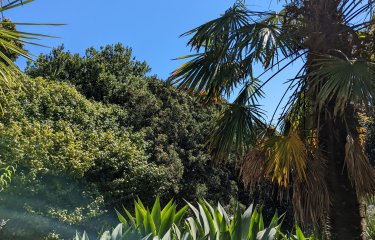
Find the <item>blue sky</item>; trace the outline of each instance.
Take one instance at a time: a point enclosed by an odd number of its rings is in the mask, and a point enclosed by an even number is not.
[[[133,48],[133,55],[139,60],[145,60],[152,68],[152,73],[165,80],[173,70],[183,62],[171,60],[177,57],[188,54],[190,49],[185,45],[189,38],[180,38],[179,35],[205,22],[217,17],[233,4],[235,0],[161,0],[157,1],[147,0],[130,1],[126,0],[110,0],[106,1],[92,0],[35,0],[35,2],[5,13],[5,16],[16,22],[57,23],[63,23],[68,25],[57,27],[21,27],[25,31],[42,33],[61,37],[57,39],[45,39],[40,42],[52,48],[64,43],[66,49],[74,53],[83,53],[85,49],[92,46],[97,48],[103,45],[120,42],[125,45]],[[265,90],[268,96],[261,103],[267,111],[271,115],[281,96],[285,87],[282,83],[289,78],[288,74],[294,71],[296,67],[292,67],[272,83]],[[246,1],[254,9],[274,9],[276,0],[271,1],[265,0]],[[51,51],[50,49],[37,47],[27,47],[35,55]],[[25,61],[17,61],[22,69],[25,65]]]

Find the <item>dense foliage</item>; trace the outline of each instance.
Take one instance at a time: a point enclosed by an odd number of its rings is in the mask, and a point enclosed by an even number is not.
[[[15,220],[17,214],[23,214],[21,209],[40,217],[51,217],[57,219],[66,224],[74,224],[102,214],[104,210],[104,199],[114,199],[125,202],[138,195],[143,197],[154,196],[159,193],[164,194],[168,189],[168,175],[166,169],[148,161],[148,157],[145,151],[147,144],[143,138],[143,134],[134,132],[125,126],[127,114],[121,108],[88,101],[73,88],[66,84],[51,82],[39,78],[25,82],[24,87],[28,90],[12,89],[2,99],[2,103],[7,105],[6,112],[1,118],[0,147],[3,161],[17,168],[10,190],[1,194],[2,206],[7,208],[7,214],[3,214],[2,218],[12,219],[8,226],[23,224],[30,219],[24,218]],[[41,230],[34,225],[35,231]]]
[[[137,61],[132,56],[132,49],[123,47],[121,44],[103,46],[99,51],[94,48],[90,48],[86,50],[84,56],[64,51],[64,46],[53,49],[50,54],[44,55],[40,55],[36,61],[30,63],[25,72],[30,76],[35,77],[39,76],[46,79],[64,81],[71,83],[82,93],[88,98],[92,98],[99,101],[106,101],[113,102],[113,98],[119,95],[126,86],[126,79],[133,77],[144,77],[146,73],[150,70],[149,66],[144,62]]]
[[[178,196],[178,200],[183,198],[190,200],[200,197],[218,200],[228,203],[232,197],[236,198],[237,192],[236,174],[233,169],[211,167],[210,158],[205,148],[205,142],[210,130],[210,126],[217,112],[213,107],[208,108],[188,96],[181,93],[154,77],[149,77],[145,75],[149,69],[147,65],[134,59],[130,48],[125,48],[120,44],[104,46],[98,51],[92,48],[88,49],[83,57],[63,51],[63,47],[56,48],[49,54],[40,56],[34,63],[30,64],[26,71],[32,77],[42,76],[47,79],[51,79],[72,83],[84,96],[106,103],[116,104],[127,112],[127,126],[143,134],[145,139],[148,143],[147,153],[150,161],[167,168],[170,175],[165,184],[169,184],[166,190],[171,192],[167,198]]]
[[[213,107],[205,107],[191,97],[183,94],[154,77],[145,76],[148,68],[146,64],[135,61],[131,58],[131,50],[118,45],[108,46],[99,51],[89,49],[90,54],[82,57],[65,52],[60,48],[53,51],[53,56],[42,56],[28,68],[27,72],[35,78],[25,81],[23,87],[15,86],[7,90],[1,98],[1,102],[5,107],[4,115],[0,116],[0,149],[3,162],[17,168],[11,187],[0,195],[2,218],[10,220],[0,233],[3,238],[27,237],[39,239],[41,235],[53,231],[67,236],[80,227],[93,231],[99,230],[92,223],[96,221],[111,223],[111,219],[105,216],[113,216],[113,208],[132,204],[133,199],[138,196],[149,205],[158,194],[163,199],[174,197],[179,203],[184,199],[193,200],[203,197],[210,201],[221,200],[225,205],[232,204],[237,197],[247,198],[245,193],[238,195],[240,187],[234,168],[212,166],[205,148],[205,142],[217,110]],[[49,68],[52,75],[54,66],[59,66],[61,76],[69,75],[72,81],[54,76],[47,75]],[[59,61],[72,64],[63,68]],[[78,78],[86,76],[85,80],[78,84]],[[83,91],[90,88],[90,92]]]

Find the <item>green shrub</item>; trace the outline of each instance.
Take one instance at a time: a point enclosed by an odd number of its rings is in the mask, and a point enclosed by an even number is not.
[[[93,221],[120,202],[131,202],[135,196],[154,198],[158,193],[162,194],[169,191],[164,184],[168,178],[166,169],[148,161],[149,156],[146,151],[148,144],[144,139],[144,134],[135,132],[126,125],[127,112],[118,106],[96,103],[88,100],[66,83],[56,83],[38,78],[25,82],[24,89],[13,89],[0,98],[0,103],[6,105],[4,114],[0,116],[0,144],[1,160],[4,164],[15,166],[17,172],[13,176],[12,186],[0,195],[2,218],[11,219],[4,230],[0,234],[0,239],[10,239],[23,236],[35,236],[38,240],[42,234],[50,231],[58,225],[58,230],[63,228],[72,231],[71,225],[84,225],[89,221]],[[19,225],[26,226],[21,231]]]

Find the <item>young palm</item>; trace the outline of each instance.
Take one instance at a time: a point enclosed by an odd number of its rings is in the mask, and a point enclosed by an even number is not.
[[[306,225],[311,224],[318,227],[328,227],[331,239],[363,239],[362,222],[363,218],[362,197],[375,192],[375,172],[363,150],[361,139],[361,117],[364,112],[369,115],[373,112],[372,106],[375,95],[375,65],[371,61],[373,41],[372,20],[374,1],[356,0],[290,0],[285,2],[284,9],[279,12],[258,12],[249,10],[243,1],[239,1],[221,16],[186,33],[193,36],[188,43],[197,53],[186,57],[189,61],[173,72],[170,81],[186,91],[199,92],[202,99],[206,101],[215,101],[242,88],[235,100],[227,104],[209,141],[211,150],[216,160],[226,160],[230,153],[235,153],[242,161],[242,174],[244,183],[250,187],[256,185],[259,181],[270,180],[279,184],[281,189],[292,188],[295,216],[298,221]],[[264,122],[262,110],[258,103],[263,94],[262,88],[295,61],[303,61],[304,65],[288,83],[289,100],[283,110],[278,122],[271,127]],[[255,65],[264,67],[264,73],[259,76],[254,76],[253,69]],[[268,71],[272,76],[267,79],[262,79]]]

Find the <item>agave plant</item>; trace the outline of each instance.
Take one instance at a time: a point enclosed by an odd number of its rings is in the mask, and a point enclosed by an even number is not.
[[[151,235],[153,234],[151,233],[150,233],[146,236],[142,237],[139,232],[134,229],[130,226],[127,226],[122,223],[120,223],[114,228],[112,232],[108,231],[106,231],[101,235],[99,239],[102,240],[145,240],[152,239]],[[89,240],[89,237],[85,231],[82,236],[77,233],[73,240]]]
[[[164,239],[168,238],[171,234],[173,224],[174,225],[179,225],[185,214],[188,207],[187,205],[183,207],[177,211],[177,204],[172,200],[169,201],[165,207],[161,210],[160,200],[158,196],[155,202],[151,211],[144,206],[141,200],[135,201],[134,204],[135,217],[133,217],[129,211],[124,208],[125,216],[120,213],[116,211],[118,217],[121,223],[123,223],[125,227],[129,227],[139,233],[139,236],[145,237],[149,235],[157,239]]]
[[[265,226],[260,207],[256,207],[252,204],[243,213],[238,206],[235,212],[232,216],[226,212],[220,203],[215,207],[211,206],[207,201],[203,200],[199,201],[196,207],[189,203],[177,211],[177,206],[172,200],[161,210],[159,197],[157,198],[151,211],[145,207],[140,200],[134,202],[135,217],[128,210],[124,209],[124,215],[116,211],[120,223],[111,231],[106,231],[100,236],[99,240],[271,240],[275,239],[290,240],[317,240],[317,238],[309,237],[305,237],[300,228],[296,226],[296,231],[295,235],[291,235],[283,234],[280,229],[282,216],[275,214],[269,225]],[[78,232],[73,240],[89,240],[88,234],[79,235]],[[193,212],[191,216],[184,218],[188,208]]]
[[[134,202],[134,209],[135,217],[124,207],[124,214],[123,214],[116,210],[117,217],[121,223],[111,232],[108,231],[104,232],[100,239],[107,240],[116,240],[125,239],[129,240],[152,239],[156,240],[161,239],[166,240],[173,239],[173,226],[179,225],[183,218],[188,208],[187,204],[177,211],[177,204],[171,199],[162,210],[159,197],[157,197],[151,211],[145,207],[140,199]],[[89,238],[85,232],[81,237],[77,232],[75,240],[86,240]]]
[[[226,240],[245,239],[249,240],[266,239],[274,239],[277,233],[279,227],[278,223],[279,218],[276,213],[271,222],[267,228],[264,225],[263,217],[260,208],[254,207],[253,204],[249,206],[243,214],[238,206],[234,214],[231,218],[219,202],[216,208],[212,207],[207,201],[202,200],[198,204],[198,209],[188,202],[188,204],[195,216],[187,218],[185,222],[187,226],[186,231],[181,237],[177,234],[180,239],[199,240],[197,239],[218,240]]]
[[[318,240],[323,238],[319,238],[315,235],[312,235],[308,237],[306,236],[305,235],[299,226],[296,226],[295,234],[290,235],[288,236],[284,234],[280,231],[278,232],[280,237],[280,239],[285,240]]]
[[[128,210],[124,208],[124,215],[116,211],[120,223],[111,231],[105,231],[100,237],[101,240],[120,240],[124,239],[129,240],[196,240],[227,240],[235,239],[260,240],[274,239],[278,230],[278,219],[277,215],[274,216],[269,227],[265,228],[263,218],[260,209],[256,208],[252,205],[242,214],[241,210],[238,208],[233,216],[230,216],[219,203],[217,207],[213,208],[208,202],[202,200],[198,204],[198,209],[189,203],[177,211],[176,205],[172,200],[161,210],[159,197],[157,198],[151,211],[144,207],[140,200],[134,202],[135,217]],[[88,236],[84,231],[83,235],[76,234],[74,240],[89,240]],[[193,212],[193,216],[183,219],[188,207]]]

